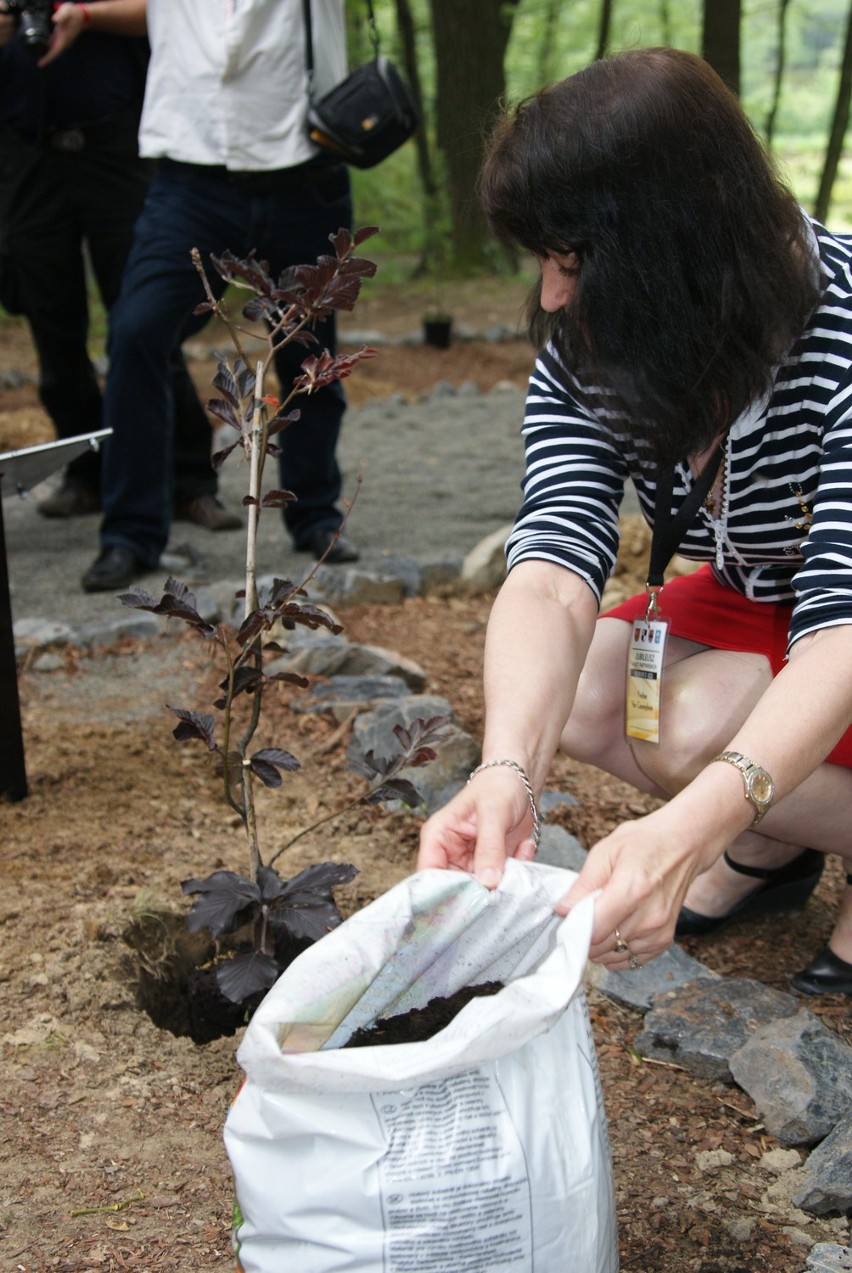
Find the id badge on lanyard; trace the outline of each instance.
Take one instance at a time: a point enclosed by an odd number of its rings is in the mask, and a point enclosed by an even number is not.
[[[628,738],[659,744],[661,699],[665,647],[669,624],[660,615],[658,607],[658,588],[649,589],[649,604],[644,618],[633,620],[628,655],[626,695],[625,731]]]
[[[660,742],[663,667],[668,624],[659,611],[659,594],[663,591],[664,570],[677,549],[684,534],[715,479],[724,454],[724,442],[714,454],[676,512],[672,511],[675,474],[673,469],[660,474],[657,484],[655,511],[647,585],[648,603],[644,618],[633,621],[628,655],[625,724],[626,737],[653,743]]]

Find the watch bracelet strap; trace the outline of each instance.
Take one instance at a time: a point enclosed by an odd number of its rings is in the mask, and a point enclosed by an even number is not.
[[[718,761],[730,764],[740,772],[747,785],[747,773],[749,769],[762,767],[741,753],[729,750],[720,753],[713,757],[712,764]],[[744,796],[755,811],[755,815],[748,829],[755,827],[762,819],[770,806],[771,802],[762,808],[758,806],[746,784]]]

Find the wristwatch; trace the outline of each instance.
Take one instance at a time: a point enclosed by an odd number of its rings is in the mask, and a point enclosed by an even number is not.
[[[714,757],[714,761],[723,761],[731,764],[741,772],[745,786],[745,797],[753,807],[756,814],[750,826],[757,826],[770,807],[774,798],[775,790],[774,782],[766,770],[737,751],[726,751]]]

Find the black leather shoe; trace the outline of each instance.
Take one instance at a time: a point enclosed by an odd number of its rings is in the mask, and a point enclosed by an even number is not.
[[[240,517],[226,508],[215,494],[208,493],[197,496],[193,499],[176,504],[174,512],[175,520],[191,522],[211,531],[239,530],[243,524]]]
[[[119,545],[104,547],[94,562],[81,578],[82,589],[87,592],[113,591],[126,587],[140,576],[148,572],[149,568],[128,549]]]
[[[761,880],[763,884],[748,895],[729,912],[721,916],[706,916],[682,906],[675,929],[675,936],[705,936],[716,932],[732,921],[787,911],[803,907],[819,881],[824,867],[825,855],[812,849],[806,849],[783,867],[771,869],[746,866],[736,862],[725,852],[725,860],[730,867],[741,874]]]
[[[322,527],[312,532],[301,547],[302,551],[310,552],[316,559],[328,564],[336,564],[359,560],[359,553],[353,542],[344,534],[331,527]]]
[[[846,962],[838,956],[826,945],[820,954],[790,980],[794,989],[806,994],[843,994],[852,997],[852,963]]]

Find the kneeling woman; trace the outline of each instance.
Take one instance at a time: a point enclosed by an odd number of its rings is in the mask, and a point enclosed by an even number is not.
[[[808,899],[828,852],[843,856],[847,881],[837,924],[824,951],[792,981],[801,991],[852,993],[852,326],[852,240],[829,233],[806,215],[778,179],[736,100],[705,62],[683,51],[648,48],[601,61],[528,100],[499,125],[482,173],[483,204],[496,235],[537,255],[542,275],[531,305],[532,332],[543,348],[531,378],[525,417],[525,498],[508,545],[509,574],[492,610],[486,643],[484,767],[423,829],[419,865],[472,870],[489,887],[498,883],[506,856],[532,857],[533,809],[557,747],[667,801],[646,816],[623,824],[593,847],[579,879],[558,909],[565,911],[599,888],[591,957],[612,968],[635,966],[661,953],[678,933],[710,933],[729,920],[793,907]],[[620,503],[629,478],[653,531],[648,593],[598,619],[599,599],[617,553]],[[665,565],[675,551],[706,565],[658,590]]]

